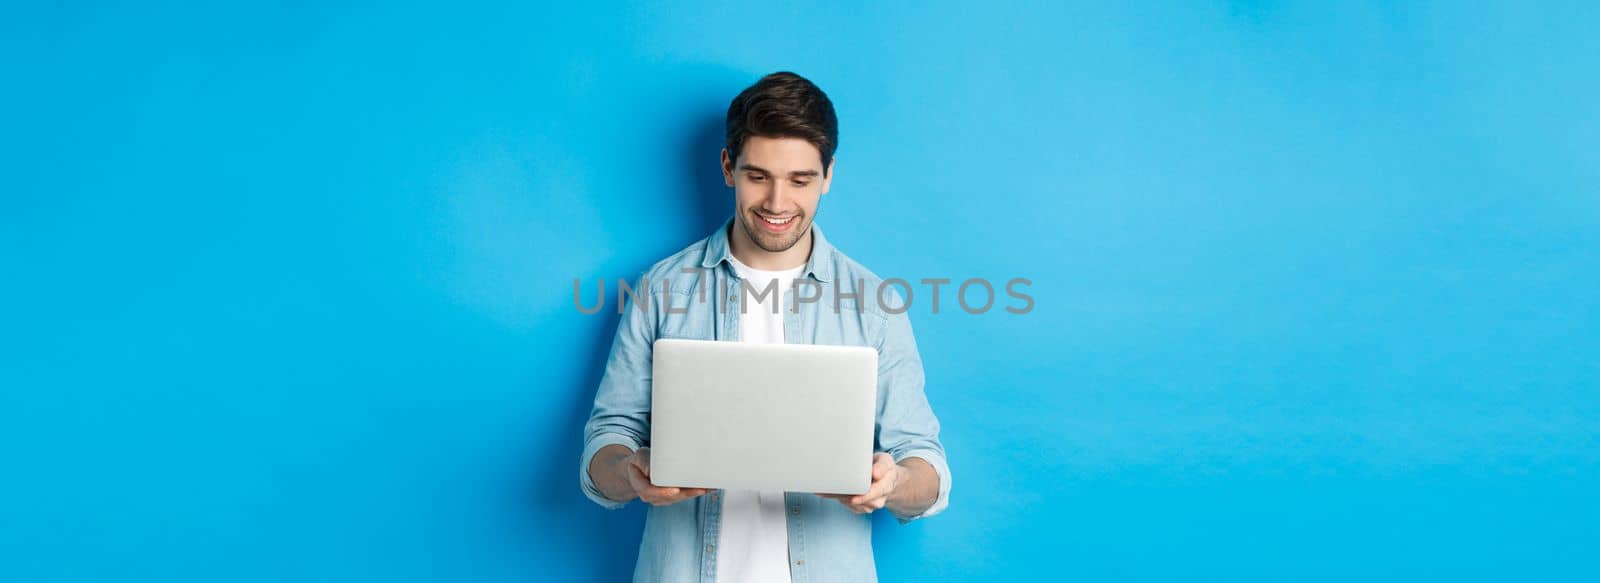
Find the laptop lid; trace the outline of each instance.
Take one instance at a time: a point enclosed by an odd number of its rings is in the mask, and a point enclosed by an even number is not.
[[[659,486],[769,490],[860,495],[869,489],[873,450],[877,385],[877,352],[867,347],[778,344],[662,339],[654,342],[651,426],[651,482]]]

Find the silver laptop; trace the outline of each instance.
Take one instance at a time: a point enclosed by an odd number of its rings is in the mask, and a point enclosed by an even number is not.
[[[877,379],[877,354],[874,348],[663,339],[654,342],[651,426],[651,482],[659,486],[768,490],[845,494],[862,494],[870,488]]]

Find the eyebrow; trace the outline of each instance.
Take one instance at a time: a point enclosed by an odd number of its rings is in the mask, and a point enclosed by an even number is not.
[[[787,175],[791,178],[806,177],[816,177],[820,175],[819,171],[812,169],[793,171]],[[763,168],[746,163],[742,163],[739,169],[747,171],[755,171],[771,176],[773,173]]]

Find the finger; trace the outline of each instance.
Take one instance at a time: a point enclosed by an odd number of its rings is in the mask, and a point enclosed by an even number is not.
[[[710,492],[708,488],[662,487],[650,486],[646,495],[640,496],[648,502],[659,505],[671,504],[706,494]]]
[[[647,486],[639,492],[640,499],[652,504],[659,504],[664,502],[672,496],[675,488],[666,488],[651,486]]]
[[[653,503],[677,494],[678,488],[658,486],[652,483],[647,475],[637,468],[633,468],[630,477],[630,481],[641,499]]]
[[[879,507],[887,501],[887,496],[863,496],[851,500],[851,504],[867,507],[871,507],[875,505]]]
[[[892,457],[886,454],[880,453],[874,456],[872,471],[872,477],[874,481],[880,480],[887,476],[894,464]]]
[[[670,491],[675,492],[678,488],[670,487],[663,487],[653,484],[644,470],[635,465],[630,465],[628,472],[629,483],[634,487],[640,498],[648,502],[660,498]]]
[[[628,478],[637,491],[651,486],[647,475],[637,465],[630,465],[628,469]]]
[[[647,477],[650,472],[650,451],[648,447],[640,447],[629,456],[628,460],[632,466],[640,469]]]
[[[868,491],[854,496],[852,500],[857,504],[861,504],[873,498],[887,495],[891,485],[886,477],[890,475],[886,472],[881,472],[880,467],[875,465],[873,473],[874,478],[869,486]]]
[[[834,500],[849,510],[859,513],[859,506],[851,503],[852,496],[846,495],[828,495],[828,497]]]
[[[891,467],[896,465],[896,461],[892,455],[884,452],[880,452],[874,456],[874,464],[881,464],[886,467]]]
[[[872,500],[882,498],[888,496],[888,484],[883,479],[872,483],[867,492],[856,496],[852,497],[851,504],[864,505],[869,504]]]

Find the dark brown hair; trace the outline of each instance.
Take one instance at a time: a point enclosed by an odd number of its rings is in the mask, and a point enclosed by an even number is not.
[[[788,137],[803,139],[815,146],[820,152],[823,172],[827,173],[838,143],[836,115],[830,99],[822,90],[810,81],[792,72],[782,71],[767,75],[737,95],[730,104],[726,119],[726,145],[731,160],[737,160],[746,139],[752,136],[775,138]]]

